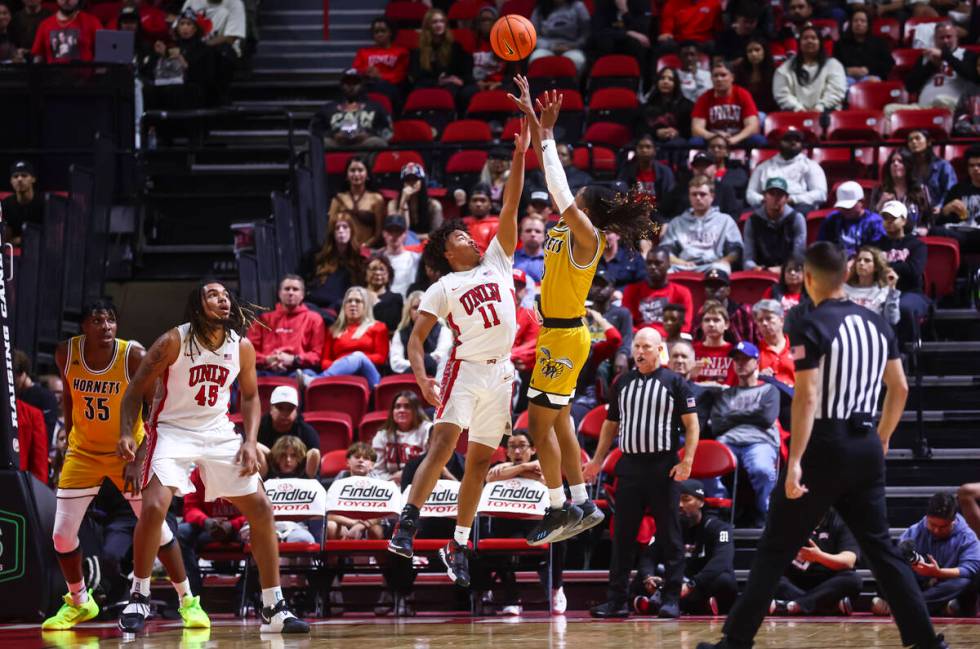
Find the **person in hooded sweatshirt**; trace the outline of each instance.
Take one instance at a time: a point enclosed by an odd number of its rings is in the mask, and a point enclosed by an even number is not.
[[[742,237],[734,219],[712,205],[714,198],[714,181],[705,175],[697,175],[688,182],[688,190],[691,207],[667,223],[660,245],[670,249],[671,271],[689,271],[704,272],[712,268],[723,270],[727,273],[731,271],[731,266],[741,257],[743,246]]]
[[[787,183],[788,205],[804,215],[816,209],[826,201],[828,192],[826,176],[819,164],[807,157],[803,150],[804,133],[792,127],[782,134],[779,145],[779,154],[759,164],[751,174],[746,191],[746,201],[751,207],[756,208],[762,206],[764,189],[769,179],[775,177],[781,178]]]
[[[802,255],[805,247],[807,234],[805,218],[802,214],[789,204],[789,191],[787,181],[778,175],[767,179],[764,186],[763,200],[761,206],[752,213],[745,224],[744,235],[744,266],[746,270],[763,269],[779,274],[784,263],[792,257]]]

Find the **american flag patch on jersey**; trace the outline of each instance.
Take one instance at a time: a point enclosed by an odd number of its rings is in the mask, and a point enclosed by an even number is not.
[[[232,354],[228,353],[225,353],[223,356],[224,360],[232,360]]]
[[[791,356],[793,360],[803,360],[806,356],[805,346],[801,345],[791,347]]]
[[[689,397],[686,399],[686,403],[687,407],[692,408],[696,407],[696,402],[694,397]]]

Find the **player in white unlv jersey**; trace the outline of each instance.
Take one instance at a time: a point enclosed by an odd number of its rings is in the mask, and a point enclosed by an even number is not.
[[[165,333],[151,347],[123,396],[118,453],[129,462],[143,461],[142,514],[134,534],[134,575],[130,601],[121,614],[118,624],[123,631],[137,633],[143,629],[149,612],[149,580],[161,526],[174,495],[181,496],[196,490],[189,478],[193,466],[199,467],[207,501],[225,497],[244,514],[250,523],[252,552],[259,570],[263,603],[261,632],[308,633],[309,626],[289,611],[279,585],[278,544],[271,507],[258,479],[257,434],[261,413],[257,388],[254,348],[243,334],[254,320],[254,314],[242,308],[220,282],[204,281],[189,293],[185,316],[188,322]],[[133,430],[145,394],[155,383],[157,387],[148,428],[147,442],[137,450]],[[232,383],[238,378],[246,439],[238,435],[227,415]]]
[[[513,281],[513,256],[517,240],[517,212],[524,181],[524,158],[531,138],[525,124],[515,138],[515,148],[510,175],[505,188],[498,232],[482,257],[472,238],[460,223],[448,223],[431,234],[422,258],[426,264],[442,271],[442,277],[425,292],[408,346],[410,363],[426,400],[437,407],[429,450],[414,478],[408,500],[389,544],[389,551],[407,557],[412,557],[414,536],[418,527],[419,510],[431,493],[463,430],[469,429],[465,474],[460,486],[457,524],[453,539],[439,552],[449,575],[459,587],[469,586],[467,543],[491,457],[511,423],[511,402],[514,368],[509,360],[516,332],[516,300]],[[441,391],[425,373],[422,344],[439,318],[444,318],[455,335],[455,347],[444,371]]]

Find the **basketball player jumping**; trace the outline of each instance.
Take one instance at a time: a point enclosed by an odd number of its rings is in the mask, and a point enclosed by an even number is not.
[[[68,432],[68,449],[58,486],[53,542],[69,591],[60,610],[42,623],[42,630],[64,630],[95,617],[100,610],[84,583],[78,533],[88,507],[99,491],[104,480],[109,479],[123,493],[138,518],[142,512],[139,494],[129,494],[124,481],[125,461],[117,456],[116,450],[123,395],[145,354],[143,347],[137,342],[117,339],[117,315],[114,305],[107,301],[97,301],[83,308],[82,334],[60,343],[56,351],[56,362],[66,387],[63,402],[64,421]],[[172,580],[180,601],[179,611],[186,627],[210,627],[210,621],[191,592],[178,544],[165,521],[161,521],[158,554]],[[138,413],[133,425],[134,443],[140,443],[145,435],[141,418]]]
[[[605,186],[588,185],[573,196],[557,153],[553,130],[561,108],[562,98],[555,90],[547,93],[536,103],[541,113],[539,121],[531,102],[527,79],[514,77],[522,96],[510,96],[529,122],[535,151],[542,164],[548,189],[559,209],[561,220],[549,231],[544,248],[544,267],[539,304],[543,322],[537,340],[536,359],[529,387],[529,431],[535,443],[549,493],[550,505],[544,518],[527,536],[528,543],[535,545],[567,539],[600,523],[605,516],[588,497],[583,478],[580,447],[571,423],[570,404],[579,375],[589,355],[591,344],[590,332],[585,322],[585,302],[606,243],[606,232],[620,235],[620,245],[629,250],[638,248],[640,240],[651,236],[653,203],[649,195],[633,191],[623,195]],[[562,483],[563,471],[570,485],[571,503],[567,503]]]
[[[208,500],[225,497],[243,513],[250,523],[252,552],[259,571],[263,602],[261,633],[309,633],[309,625],[292,614],[282,596],[278,571],[279,557],[272,510],[258,479],[257,438],[260,410],[257,388],[254,348],[243,334],[254,320],[254,315],[241,307],[221,282],[203,281],[189,294],[185,312],[187,322],[163,334],[151,347],[123,396],[118,452],[126,461],[136,461],[137,447],[135,433],[144,393],[160,379],[151,413],[146,457],[143,463],[142,488],[143,511],[134,534],[134,575],[130,600],[119,618],[119,628],[133,634],[143,630],[149,611],[149,586],[154,550],[159,544],[160,526],[175,494],[182,495],[196,491],[189,477],[193,466],[199,467]],[[242,440],[227,416],[231,385],[238,377],[246,439]]]
[[[510,404],[514,371],[510,357],[516,333],[516,299],[513,281],[513,256],[517,241],[517,214],[524,181],[524,158],[530,142],[527,121],[515,137],[515,148],[510,174],[504,192],[499,228],[483,256],[462,224],[451,221],[432,234],[424,252],[424,263],[443,272],[441,278],[426,291],[419,307],[419,316],[409,340],[408,352],[413,371],[427,401],[437,407],[429,451],[415,475],[409,496],[389,545],[389,551],[405,557],[412,557],[414,536],[418,528],[419,510],[431,493],[463,430],[469,428],[465,472],[459,491],[457,523],[453,539],[439,553],[450,577],[462,588],[470,585],[467,544],[491,458],[512,421]],[[445,319],[455,334],[455,346],[444,372],[441,389],[425,374],[423,344],[438,319]]]

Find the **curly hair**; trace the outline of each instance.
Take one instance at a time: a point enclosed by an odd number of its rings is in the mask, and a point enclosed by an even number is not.
[[[654,223],[651,217],[655,208],[655,199],[653,195],[634,188],[624,194],[604,185],[588,185],[583,192],[583,199],[590,221],[600,230],[617,234],[620,238],[620,245],[631,251],[639,249],[641,241],[651,239],[659,230],[659,225]]]
[[[446,222],[437,229],[431,232],[428,240],[423,251],[422,262],[431,268],[437,270],[442,277],[454,271],[445,258],[446,242],[454,231],[460,231],[469,232],[466,226],[461,220],[455,219]]]
[[[210,284],[218,284],[227,290],[224,283],[213,278],[204,278],[189,293],[185,304],[184,319],[190,323],[190,334],[187,338],[187,353],[192,357],[202,352],[199,341],[209,341],[211,333],[217,329],[223,333],[223,341],[227,341],[232,333],[243,338],[253,323],[260,322],[258,312],[262,308],[252,304],[240,302],[232,291],[227,291],[231,309],[227,318],[215,320],[209,317],[204,308],[204,288]]]
[[[884,253],[875,246],[865,245],[858,248],[854,255],[853,259],[856,263],[858,257],[863,253],[868,253],[871,257],[874,265],[873,278],[874,284],[880,287],[887,286],[887,274],[890,267]],[[857,271],[857,263],[852,264],[846,280],[847,284],[854,286],[859,286],[859,277]]]

